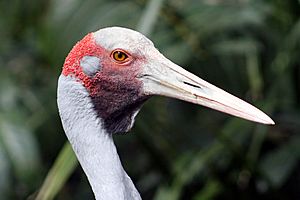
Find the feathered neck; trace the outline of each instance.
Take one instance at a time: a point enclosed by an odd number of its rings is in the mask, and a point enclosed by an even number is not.
[[[58,82],[58,106],[64,130],[83,169],[87,176],[97,200],[129,200],[142,199],[131,180],[123,168],[121,163],[111,134],[108,134],[94,109],[94,106],[86,89],[78,82],[74,78],[61,75]]]

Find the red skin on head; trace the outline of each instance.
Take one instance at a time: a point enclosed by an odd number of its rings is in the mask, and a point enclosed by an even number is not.
[[[132,54],[132,61],[127,64],[123,64],[121,65],[115,62],[111,56],[111,52],[96,44],[92,33],[90,33],[76,44],[66,58],[62,72],[63,76],[72,76],[82,83],[89,93],[99,117],[103,119],[107,130],[112,133],[117,132],[122,132],[127,131],[131,122],[133,113],[139,109],[142,104],[147,98],[142,92],[142,82],[136,78],[139,73],[144,60],[143,58],[135,57]],[[80,65],[80,61],[85,56],[92,56],[100,58],[100,70],[93,76],[89,76],[84,73]]]
[[[76,77],[80,80],[81,80],[85,87],[89,89],[90,82],[90,78],[84,74],[82,70],[79,65],[80,65],[80,61],[84,56],[91,55],[96,55],[101,56],[99,55],[103,54],[103,49],[102,49],[95,45],[92,38],[92,33],[90,33],[84,37],[81,41],[77,42],[66,58],[65,61],[63,68],[62,73],[65,76],[72,75]]]
[[[128,66],[124,65],[120,65],[114,62],[110,56],[110,52],[109,52],[103,48],[96,44],[96,43],[91,32],[75,45],[66,58],[62,72],[63,75],[67,76],[69,75],[74,76],[83,83],[84,86],[90,91],[91,95],[96,95],[97,89],[93,86],[97,85],[97,79],[112,79],[116,78],[119,79],[123,79],[125,82],[130,81],[135,78],[138,73],[139,69],[137,62]],[[97,57],[101,60],[101,64],[102,68],[94,77],[90,77],[84,73],[80,65],[81,59],[85,56],[93,56]]]

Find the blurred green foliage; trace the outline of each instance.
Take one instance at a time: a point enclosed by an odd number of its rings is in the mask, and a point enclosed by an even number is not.
[[[218,199],[300,199],[300,172],[299,168],[300,144],[300,2],[296,0],[194,0],[182,1],[174,0],[156,1],[137,0],[133,1],[107,0],[64,0],[41,1],[1,0],[0,5],[0,191],[1,199],[33,199],[44,181],[66,139],[60,123],[56,105],[56,82],[65,58],[74,43],[82,38],[86,33],[108,26],[123,26],[140,30],[150,37],[163,54],[175,62],[203,78],[254,104],[271,115],[275,122],[276,126],[264,126],[249,122],[197,106],[175,100],[158,97],[153,98],[146,103],[138,117],[134,128],[130,134],[114,136],[119,152],[125,168],[135,183],[144,199],[168,200],[183,199],[201,200]],[[78,166],[65,185],[51,185],[59,192],[56,199],[92,199],[93,195],[82,169]],[[66,165],[61,176],[54,176],[58,183],[63,184],[63,177],[67,178],[75,163],[70,157],[70,165]]]

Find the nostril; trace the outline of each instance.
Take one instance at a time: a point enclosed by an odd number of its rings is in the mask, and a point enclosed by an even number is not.
[[[140,74],[142,75],[138,75],[137,78],[150,77],[152,76],[148,74]]]
[[[190,86],[201,89],[201,87],[197,85],[192,84],[184,81],[183,83]]]

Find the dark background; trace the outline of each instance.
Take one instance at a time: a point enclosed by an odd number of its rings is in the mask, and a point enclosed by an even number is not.
[[[142,31],[153,41],[161,52],[173,61],[206,80],[255,105],[270,115],[276,121],[276,126],[265,126],[233,117],[205,108],[176,100],[156,96],[147,102],[138,116],[133,130],[128,134],[115,136],[116,144],[125,169],[132,178],[144,199],[167,200],[183,199],[188,200],[232,199],[295,200],[300,199],[300,172],[299,168],[300,140],[300,2],[296,0],[195,0],[182,1],[176,0],[155,1],[137,0],[133,1],[109,0],[51,0],[45,1],[0,0],[0,193],[1,199],[31,199],[36,195],[66,140],[57,110],[56,101],[57,79],[66,56],[73,44],[89,32],[103,27],[115,25],[123,26]],[[77,167],[67,182],[59,186],[56,199],[93,199],[92,193],[82,169]],[[59,178],[72,172],[73,166],[68,170],[59,170]]]

